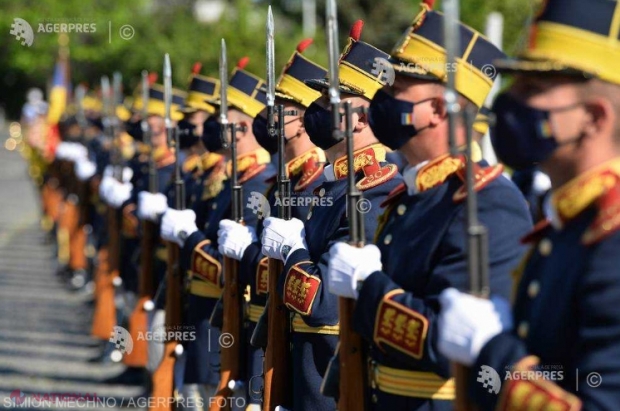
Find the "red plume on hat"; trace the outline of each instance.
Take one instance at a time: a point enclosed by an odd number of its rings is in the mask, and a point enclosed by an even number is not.
[[[427,5],[430,8],[428,9],[433,9],[433,8],[435,1],[436,0],[423,0],[423,3]]]
[[[362,30],[364,25],[364,21],[362,20],[357,20],[353,25],[350,31],[350,32],[349,36],[354,40],[358,42],[361,37]]]
[[[313,39],[311,38],[301,40],[297,47],[297,52],[302,53],[313,43]]]
[[[148,74],[148,84],[151,85],[155,84],[156,83],[158,78],[158,74],[155,72],[153,72]]]
[[[238,62],[236,67],[242,70],[246,67],[250,60],[251,59],[247,56],[243,57],[238,61]]]
[[[192,74],[195,75],[199,74],[202,68],[202,63],[196,61],[192,67]]]

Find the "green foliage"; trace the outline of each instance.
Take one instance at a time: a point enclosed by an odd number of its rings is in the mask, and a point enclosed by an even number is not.
[[[0,0],[0,8],[4,17],[0,22],[0,31],[5,36],[0,45],[0,57],[4,63],[0,68],[0,82],[2,86],[0,104],[6,107],[11,117],[17,117],[27,89],[33,86],[45,88],[51,77],[58,50],[58,33],[38,33],[39,24],[68,23],[97,24],[95,33],[70,33],[69,38],[72,83],[85,82],[96,87],[102,74],[110,74],[117,69],[124,75],[125,94],[129,94],[139,82],[139,73],[144,69],[161,73],[164,52],[170,53],[175,86],[185,88],[194,61],[203,62],[202,74],[217,77],[217,70],[220,38],[226,38],[230,68],[240,57],[250,56],[249,70],[263,77],[265,72],[265,24],[268,1],[228,0],[223,16],[216,23],[208,24],[196,21],[193,10],[194,0],[19,0]],[[372,1],[368,0],[339,0],[340,40],[344,46],[349,27],[357,19],[364,19],[366,23],[362,39],[388,51],[417,12],[417,1],[409,0]],[[505,14],[505,44],[508,52],[515,51],[526,19],[530,12],[529,0],[463,0],[461,7],[462,19],[475,28],[483,31],[487,13],[497,10]],[[277,68],[284,65],[302,38],[301,0],[279,0],[273,2],[276,28],[276,50]],[[307,56],[324,65],[327,61],[323,27],[324,1],[317,1],[317,30],[314,46],[305,51]],[[8,34],[14,17],[22,18],[30,23],[35,33],[35,41],[31,47],[23,46]],[[119,29],[128,23],[135,31],[134,37],[126,41],[120,37]]]

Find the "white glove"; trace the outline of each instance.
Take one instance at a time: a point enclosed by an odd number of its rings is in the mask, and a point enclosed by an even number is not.
[[[116,180],[113,178],[109,176],[104,176],[101,181],[99,187],[99,195],[102,201],[103,201],[108,204],[108,196],[110,193],[112,186]]]
[[[185,240],[192,234],[198,230],[195,222],[196,218],[194,211],[189,209],[180,211],[168,207],[162,218],[161,225],[161,236],[164,240],[176,243],[181,247],[183,247]]]
[[[96,164],[88,159],[80,159],[75,163],[74,167],[75,173],[77,177],[80,181],[85,181],[91,178],[96,172]]]
[[[328,274],[328,287],[330,292],[339,296],[356,299],[358,298],[358,283],[364,280],[373,273],[382,269],[381,256],[380,250],[374,245],[367,245],[362,248],[355,247],[343,242],[339,242],[330,248],[330,255],[327,274]]]
[[[65,160],[69,158],[69,152],[71,151],[71,147],[72,143],[66,142],[60,142],[57,146],[55,152],[55,158],[59,160]]]
[[[133,171],[131,168],[127,167],[122,167],[121,175],[122,177],[122,181],[125,183],[130,182],[133,176]],[[114,176],[114,172],[115,166],[109,165],[107,165],[104,170],[103,176],[106,177],[112,177]]]
[[[72,142],[62,142],[57,146],[56,153],[56,158],[72,161],[76,162],[83,159],[86,159],[88,154],[88,149],[80,143]]]
[[[154,194],[142,190],[138,195],[137,215],[140,220],[148,220],[153,222],[157,222],[161,216],[165,213],[168,207],[166,196],[160,193]]]
[[[241,260],[245,251],[250,244],[257,240],[255,229],[252,227],[246,226],[228,219],[220,221],[218,233],[218,249],[221,254],[239,261]]]
[[[112,184],[109,189],[106,195],[106,200],[108,204],[112,207],[116,209],[120,208],[122,204],[130,198],[133,187],[131,183],[121,183],[113,180]]]
[[[82,160],[87,159],[88,155],[88,149],[84,146],[83,145],[78,143],[74,143],[73,149],[71,150],[70,159],[76,162]]]
[[[281,260],[285,262],[288,256],[298,249],[307,249],[305,238],[305,230],[303,222],[301,220],[294,218],[289,221],[273,217],[269,217],[264,220],[264,229],[262,237],[262,253],[267,257]]]
[[[439,338],[438,347],[440,352],[451,360],[466,365],[472,365],[476,360],[485,344],[492,338],[503,331],[512,328],[512,318],[510,304],[504,298],[494,297],[490,300],[478,298],[461,292],[453,288],[449,288],[440,293],[439,300],[442,306],[438,322],[439,330]]]

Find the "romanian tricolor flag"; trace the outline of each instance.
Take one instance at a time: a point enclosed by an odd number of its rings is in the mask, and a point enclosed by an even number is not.
[[[69,67],[67,58],[63,55],[63,51],[61,50],[55,66],[52,83],[49,95],[49,101],[48,122],[50,125],[57,124],[65,111],[67,104],[69,85]]]
[[[70,90],[69,59],[69,51],[67,47],[61,46],[54,70],[51,86],[48,97],[49,105],[47,121],[48,125],[48,131],[45,143],[45,151],[44,155],[48,160],[52,159],[57,145],[60,139],[58,127],[59,122],[66,109]]]

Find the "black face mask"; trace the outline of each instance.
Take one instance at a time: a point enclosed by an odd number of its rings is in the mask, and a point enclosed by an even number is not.
[[[305,110],[304,121],[304,127],[309,136],[311,142],[320,148],[326,150],[332,147],[341,141],[333,138],[332,127],[332,113],[318,104],[314,102]]]
[[[579,103],[553,110],[542,110],[531,107],[523,103],[508,93],[503,93],[498,96],[492,108],[496,118],[495,123],[490,129],[490,136],[495,151],[499,159],[508,166],[514,169],[523,169],[547,160],[557,148],[563,145],[577,143],[586,135],[582,133],[559,144],[555,138],[551,127],[550,116],[552,112],[573,109],[583,103]]]
[[[369,124],[374,134],[380,142],[393,150],[397,150],[422,130],[417,130],[413,123],[415,105],[432,100],[432,98],[422,100],[415,103],[397,99],[380,89],[375,95],[370,105],[369,112]]]
[[[144,134],[141,125],[141,121],[139,120],[137,121],[127,121],[125,124],[125,129],[126,131],[134,140],[143,142],[144,138]]]
[[[277,136],[270,136],[268,130],[268,122],[266,118],[258,114],[254,119],[252,126],[252,130],[255,137],[258,143],[266,150],[272,155],[277,153],[278,147],[278,143]]]
[[[181,120],[178,124],[180,149],[185,149],[193,146],[199,142],[200,140],[198,136],[196,136],[195,132],[196,126],[188,121],[186,120]]]
[[[206,149],[210,152],[218,152],[224,148],[221,138],[221,127],[216,116],[213,116],[206,120],[203,126],[203,130],[202,141]]]

